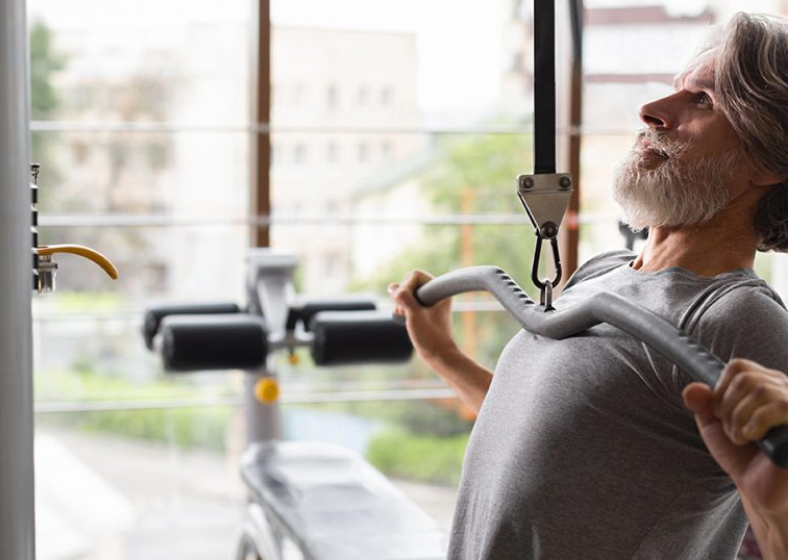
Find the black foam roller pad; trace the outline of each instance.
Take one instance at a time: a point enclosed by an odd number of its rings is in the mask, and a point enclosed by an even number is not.
[[[390,363],[407,361],[411,357],[413,348],[405,327],[395,322],[389,313],[374,311],[357,311],[355,312],[320,312],[311,319],[310,328],[314,334],[314,341],[312,347],[312,356],[316,364],[320,366],[373,363]]]
[[[240,307],[234,303],[217,303],[213,304],[193,304],[163,305],[150,308],[145,312],[143,327],[143,335],[146,346],[149,350],[153,350],[153,341],[155,336],[159,331],[161,322],[165,317],[173,315],[197,315],[220,314],[231,314],[240,313]]]
[[[227,369],[256,369],[264,366],[267,354],[267,333],[263,319],[257,315],[239,314],[230,315],[206,315],[202,316],[172,315],[162,319],[161,329],[163,344],[162,352],[165,369],[169,371],[183,371]]]
[[[325,311],[369,311],[376,310],[377,306],[375,300],[361,296],[347,296],[340,299],[303,299],[295,305],[291,307],[287,321],[286,327],[289,331],[295,329],[296,325],[299,321],[303,324],[306,330],[310,330],[311,320],[318,313]]]

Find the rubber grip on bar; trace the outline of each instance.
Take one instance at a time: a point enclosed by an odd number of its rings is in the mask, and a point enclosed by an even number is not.
[[[175,372],[206,370],[256,369],[265,365],[268,350],[267,333],[264,320],[260,316],[244,314],[224,315],[171,315],[163,319],[161,324],[162,352],[165,370]]]
[[[312,346],[312,356],[316,365],[321,366],[358,364],[367,363],[392,363],[408,361],[411,357],[413,348],[406,330],[402,325],[395,322],[390,315],[375,311],[335,312],[325,311],[317,314],[312,318],[310,328],[314,334],[314,340]]]
[[[757,442],[759,448],[777,465],[783,468],[788,468],[788,426],[782,425],[771,429],[762,439]]]
[[[154,338],[159,331],[161,322],[166,317],[172,315],[201,315],[224,314],[233,314],[241,312],[239,306],[234,303],[218,303],[214,304],[194,304],[162,305],[150,308],[146,310],[142,329],[144,339],[146,346],[149,350],[153,350],[153,342]]]

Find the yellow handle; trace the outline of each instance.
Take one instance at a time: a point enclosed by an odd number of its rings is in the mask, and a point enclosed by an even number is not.
[[[43,256],[47,256],[59,253],[68,253],[78,255],[88,259],[92,261],[102,268],[112,279],[118,279],[118,271],[109,259],[97,251],[87,247],[73,244],[64,244],[58,245],[44,246],[35,248],[35,252],[39,255]]]

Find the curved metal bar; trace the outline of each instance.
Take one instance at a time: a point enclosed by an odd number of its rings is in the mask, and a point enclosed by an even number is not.
[[[689,336],[655,313],[614,294],[600,293],[583,302],[562,310],[550,310],[536,304],[507,273],[497,267],[482,266],[460,269],[438,277],[417,289],[415,295],[419,302],[427,306],[454,295],[475,291],[489,291],[514,317],[529,332],[555,339],[570,337],[604,322],[616,327],[653,348],[670,360],[693,379],[711,386],[715,385],[726,364]],[[779,467],[788,468],[788,426],[780,426],[773,429],[757,444]]]

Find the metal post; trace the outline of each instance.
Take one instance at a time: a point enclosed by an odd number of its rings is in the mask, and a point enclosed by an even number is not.
[[[262,315],[265,319],[268,333],[275,338],[284,337],[288,310],[288,302],[293,290],[293,279],[298,260],[296,255],[264,248],[249,249],[247,260],[247,312]],[[247,371],[245,377],[244,406],[247,445],[262,443],[278,440],[281,436],[279,401],[266,404],[259,402],[255,395],[255,384],[265,377],[276,377],[276,359],[269,355],[265,369],[261,371]]]
[[[31,560],[35,557],[32,376],[31,293],[32,256],[31,251],[31,212],[29,183],[27,37],[24,0],[8,0],[0,3],[0,256],[2,260],[0,276],[0,559]]]
[[[255,87],[252,107],[254,123],[261,128],[252,138],[251,154],[252,176],[251,211],[257,218],[270,219],[271,208],[270,193],[270,175],[271,141],[270,129],[271,117],[271,45],[270,0],[256,0],[254,4],[256,8],[254,34],[255,47],[254,52],[253,83]],[[270,247],[270,225],[266,223],[254,228],[252,238],[252,247]]]

